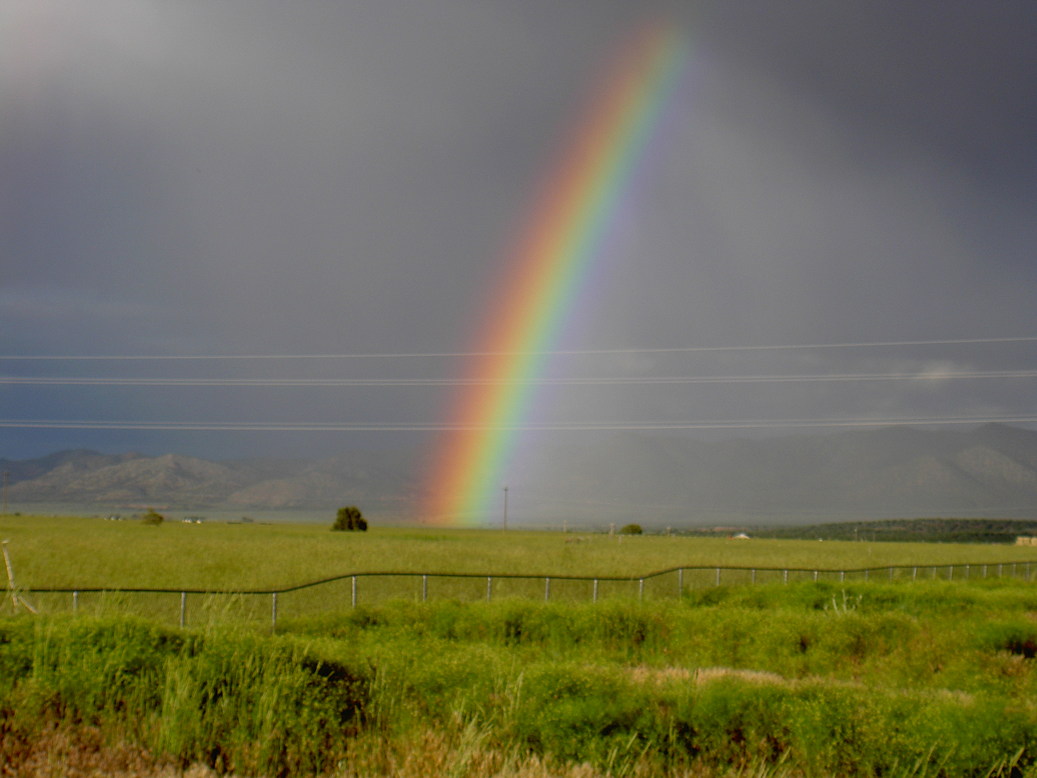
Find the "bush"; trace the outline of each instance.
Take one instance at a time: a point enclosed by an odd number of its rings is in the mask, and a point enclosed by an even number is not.
[[[154,526],[158,526],[162,524],[164,520],[164,516],[153,509],[149,508],[147,512],[141,518],[143,524]]]
[[[618,756],[640,755],[648,745],[660,742],[665,729],[646,689],[631,682],[628,675],[620,669],[592,667],[579,663],[535,664],[525,671],[522,690],[511,726],[513,735],[534,752],[569,761],[587,761],[603,765]]]
[[[337,513],[337,517],[332,527],[332,531],[366,531],[368,527],[368,523],[363,517],[360,509],[355,506],[347,506],[339,509]]]
[[[623,526],[619,531],[620,534],[631,535],[639,535],[643,534],[643,529],[640,524],[632,523]]]

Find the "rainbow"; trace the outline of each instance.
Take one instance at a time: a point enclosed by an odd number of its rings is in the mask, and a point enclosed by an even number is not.
[[[465,376],[445,432],[436,446],[425,483],[421,519],[428,523],[466,526],[486,524],[501,511],[495,508],[504,486],[503,473],[533,402],[535,384],[565,324],[566,318],[587,274],[609,236],[609,228],[628,185],[653,136],[668,97],[673,91],[687,55],[684,38],[674,26],[655,22],[638,30],[627,42],[595,94],[535,204],[529,224],[509,256],[478,341],[463,372]]]

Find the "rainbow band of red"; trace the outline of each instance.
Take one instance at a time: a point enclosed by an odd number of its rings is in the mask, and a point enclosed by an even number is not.
[[[535,387],[529,381],[541,375],[546,357],[558,338],[575,297],[609,233],[609,227],[624,191],[650,141],[666,100],[673,89],[686,57],[684,38],[671,26],[655,24],[642,29],[628,42],[579,125],[574,138],[536,202],[528,228],[511,254],[499,287],[493,290],[491,310],[464,375],[484,383],[465,387],[458,395],[450,423],[452,430],[441,439],[425,487],[427,498],[420,518],[429,523],[468,526],[490,523],[504,483],[504,466],[533,404]]]

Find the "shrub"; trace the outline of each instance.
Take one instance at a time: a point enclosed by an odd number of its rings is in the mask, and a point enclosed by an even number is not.
[[[657,740],[664,733],[646,690],[630,682],[629,677],[618,670],[571,663],[550,665],[542,664],[529,667],[525,674],[521,697],[512,725],[514,733],[526,746],[539,753],[571,761],[589,760],[602,765],[617,752],[625,751],[635,756]]]
[[[142,523],[146,525],[157,526],[161,525],[164,520],[164,516],[150,507],[147,512],[142,517]]]
[[[983,649],[997,651],[1004,651],[1028,659],[1037,658],[1037,627],[1028,619],[1019,619],[1012,621],[1000,621],[985,625],[976,631],[977,644]]]
[[[337,517],[332,527],[332,531],[366,531],[369,525],[362,515],[360,509],[355,506],[347,506],[339,509],[337,513]]]

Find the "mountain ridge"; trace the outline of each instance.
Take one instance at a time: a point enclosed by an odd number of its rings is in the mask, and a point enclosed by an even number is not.
[[[936,516],[1037,518],[1037,431],[1002,425],[987,425],[970,430],[936,431],[905,427],[833,433],[708,441],[671,436],[618,433],[599,443],[545,449],[510,475],[511,517],[516,523],[549,524],[634,521],[651,526],[693,526],[726,519],[745,523],[808,522],[820,515],[840,519]],[[86,506],[165,505],[192,510],[327,509],[353,503],[394,520],[416,520],[421,471],[418,451],[350,452],[324,459],[294,460],[253,458],[218,462],[172,453],[152,457],[137,453],[109,454],[80,449],[56,452],[33,460],[0,460],[9,480],[8,497],[11,504],[76,503]],[[478,523],[493,524],[497,516]]]

